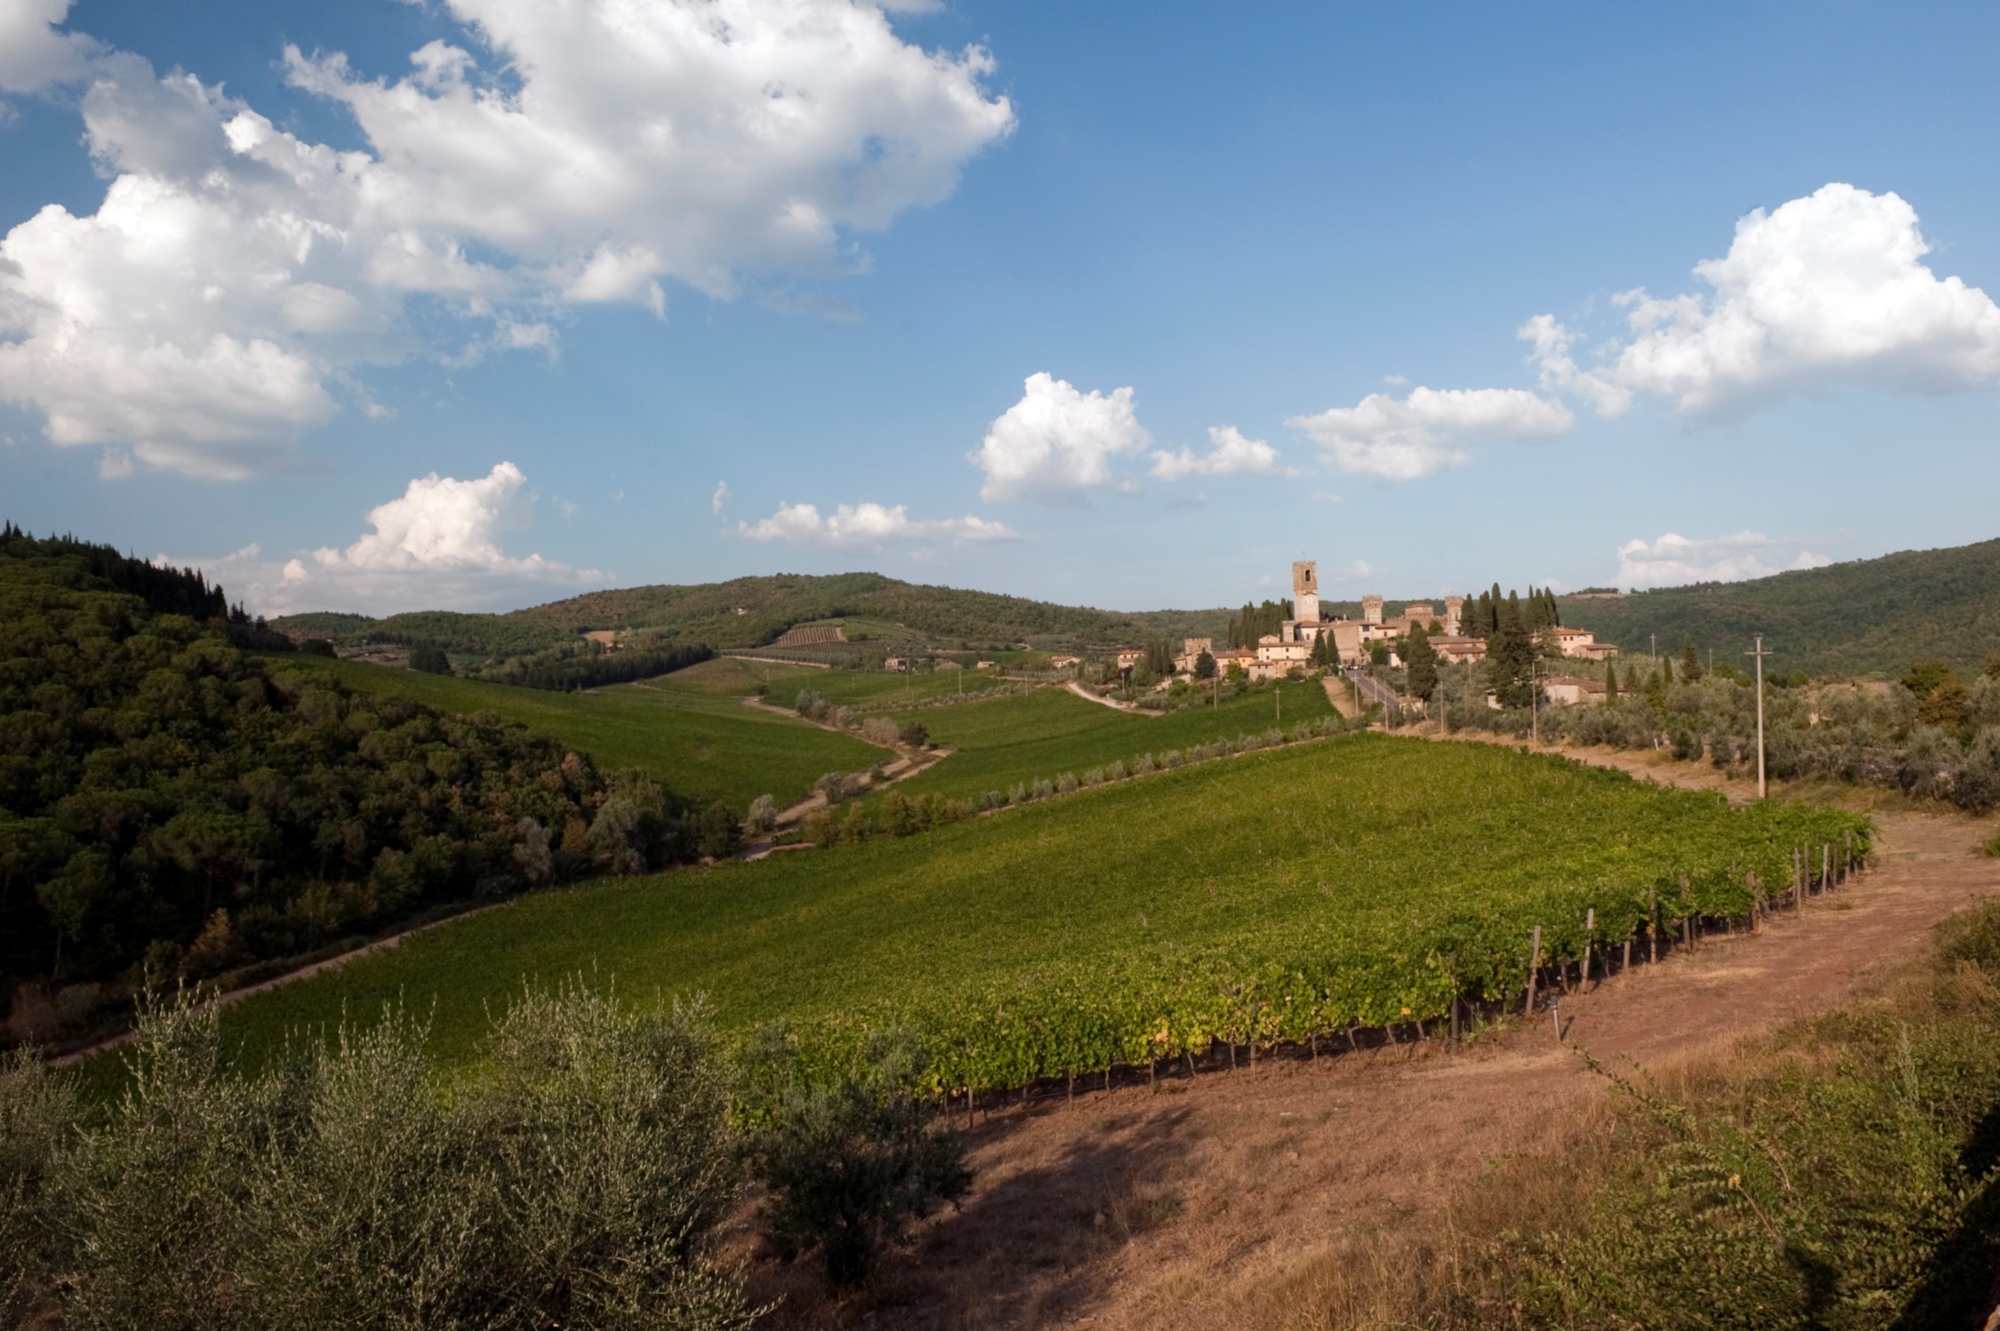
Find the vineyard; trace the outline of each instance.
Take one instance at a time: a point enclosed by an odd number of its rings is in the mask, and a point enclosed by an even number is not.
[[[253,999],[230,1012],[226,1024],[254,1058],[298,1030],[399,999],[432,1017],[434,1046],[446,1057],[468,1057],[485,1027],[485,1011],[528,979],[592,971],[633,996],[706,991],[725,1026],[740,1033],[782,1018],[812,1057],[835,1058],[866,1030],[907,1023],[931,1045],[938,1091],[986,1090],[1201,1055],[1215,1046],[1263,1046],[1449,1018],[1457,1000],[1519,1003],[1537,926],[1545,965],[1694,917],[1744,917],[1756,896],[1783,890],[1801,847],[1868,850],[1867,821],[1829,808],[1774,804],[1733,810],[1717,795],[1662,789],[1553,757],[1363,733],[1184,768],[904,838],[537,895],[411,938],[399,947]]]
[[[815,779],[827,771],[863,769],[883,756],[878,748],[800,721],[743,706],[737,698],[645,685],[619,685],[584,693],[555,693],[354,662],[299,658],[306,663],[332,671],[351,688],[361,692],[400,694],[451,712],[488,712],[554,733],[563,743],[591,755],[603,771],[642,767],[675,793],[699,802],[722,798],[740,810],[766,792],[786,801],[802,797]],[[693,670],[727,667],[725,662],[707,662]]]
[[[1277,724],[1288,731],[1301,722],[1321,722],[1335,716],[1319,684],[1305,683],[1251,689],[1216,708],[1194,706],[1163,716],[1136,715],[1093,704],[1064,690],[1045,688],[1027,695],[992,699],[957,707],[899,712],[897,718],[922,721],[934,743],[954,751],[950,759],[904,785],[905,792],[975,799],[988,791],[1006,791],[1014,784],[1120,762],[1130,766],[1138,757],[1266,731]]]

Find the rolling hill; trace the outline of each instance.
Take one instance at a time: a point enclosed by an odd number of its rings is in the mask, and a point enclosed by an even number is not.
[[[921,645],[985,649],[1023,641],[1044,649],[1087,650],[1193,636],[1224,638],[1231,612],[1227,608],[1117,612],[902,581],[869,572],[827,576],[779,575],[697,585],[660,585],[602,591],[500,615],[424,611],[378,619],[346,614],[302,614],[272,621],[283,632],[356,644],[426,645],[495,659],[557,650],[588,629],[622,629],[659,644],[706,644],[724,650],[766,647],[795,625],[841,622],[852,645],[813,653],[849,665]],[[1618,598],[1559,597],[1563,623],[1591,629],[1631,653],[1644,652],[1654,634],[1663,650],[1679,650],[1685,639],[1730,661],[1763,632],[1778,672],[1900,675],[1914,660],[1936,657],[1962,668],[1975,668],[2000,647],[2000,539],[1962,547],[1907,552],[1738,583],[1710,583],[1640,592]],[[1359,603],[1324,601],[1327,614],[1359,614]]]
[[[1734,663],[1759,632],[1774,655],[1768,668],[1784,673],[1899,676],[1915,660],[1937,658],[1965,670],[1978,667],[2000,647],[2000,539],[1961,547],[1903,552],[1743,582],[1701,584],[1640,592],[1619,598],[1557,598],[1564,624],[1593,630],[1600,639],[1617,643],[1629,654],[1646,652],[1651,635],[1657,634],[1661,652],[1679,651],[1685,639]]]
[[[1126,613],[1057,605],[1019,597],[904,582],[871,572],[822,576],[784,574],[697,585],[658,585],[602,591],[496,616],[425,610],[378,619],[346,614],[301,614],[273,621],[273,626],[296,637],[326,637],[339,642],[437,646],[443,650],[503,656],[548,649],[589,630],[632,630],[637,636],[684,644],[702,643],[726,650],[768,646],[793,625],[830,621],[850,621],[850,638],[865,634],[873,653],[916,642],[982,648],[1027,641],[1036,647],[1077,649],[1135,644],[1157,637],[1222,636],[1230,613],[1223,609]]]

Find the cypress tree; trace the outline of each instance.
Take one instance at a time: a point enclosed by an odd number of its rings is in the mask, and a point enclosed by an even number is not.
[[[1535,652],[1534,643],[1522,615],[1518,596],[1511,597],[1500,609],[1500,622],[1488,654],[1490,684],[1502,706],[1509,708],[1528,707],[1532,701]]]
[[[1436,651],[1431,645],[1427,631],[1420,625],[1413,625],[1406,636],[1402,654],[1406,665],[1409,692],[1415,697],[1428,701],[1436,689],[1438,681]]]
[[[1615,663],[1607,663],[1606,682],[1606,705],[1614,704],[1618,700],[1619,694],[1618,674]]]
[[[1681,671],[1681,676],[1684,681],[1690,683],[1698,682],[1702,678],[1704,673],[1698,650],[1690,638],[1684,638],[1684,642]]]

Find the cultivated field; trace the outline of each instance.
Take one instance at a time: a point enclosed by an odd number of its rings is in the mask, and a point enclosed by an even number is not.
[[[568,744],[591,755],[602,769],[645,768],[666,788],[697,801],[725,799],[740,810],[766,792],[785,804],[804,796],[813,781],[829,770],[856,771],[882,759],[884,750],[798,720],[747,707],[735,698],[686,687],[665,688],[647,684],[613,686],[585,693],[559,693],[427,674],[361,663],[292,658],[330,671],[358,692],[401,694],[455,713],[489,712],[550,731]],[[704,666],[749,664],[710,662]]]
[[[919,720],[928,728],[932,742],[954,751],[951,758],[902,787],[909,794],[937,793],[963,799],[996,790],[1006,793],[1014,783],[1048,779],[1120,761],[1129,766],[1141,756],[1237,736],[1327,717],[1332,713],[1320,685],[1299,683],[1251,691],[1216,708],[1190,707],[1166,716],[1127,713],[1086,701],[1067,691],[1052,688],[965,705],[896,713],[899,720]]]
[[[1368,734],[1244,755],[1080,793],[908,838],[538,894],[410,938],[398,947],[244,1002],[226,1020],[254,1057],[295,1030],[398,1001],[431,1018],[439,1054],[462,1059],[475,1047],[491,1003],[526,981],[591,971],[632,997],[705,991],[726,1030],[788,1018],[815,1054],[832,1056],[865,1025],[907,1021],[933,1046],[939,1088],[1000,1086],[1202,1052],[1215,1042],[1264,1043],[1445,1015],[1457,994],[1491,998],[1519,992],[1531,925],[1542,925],[1546,960],[1583,951],[1586,911],[1595,908],[1598,944],[1627,937],[1645,918],[1744,910],[1743,872],[1780,883],[1793,846],[1866,839],[1861,819],[1802,805],[1731,809],[1720,796],[1665,790],[1552,757]]]

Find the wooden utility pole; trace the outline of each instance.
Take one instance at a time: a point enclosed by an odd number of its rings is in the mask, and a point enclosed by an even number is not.
[[[1763,662],[1768,653],[1762,648],[1762,635],[1756,635],[1754,651],[1745,654],[1755,657],[1756,690],[1758,796],[1760,800],[1766,798],[1766,765],[1764,719]]]

